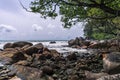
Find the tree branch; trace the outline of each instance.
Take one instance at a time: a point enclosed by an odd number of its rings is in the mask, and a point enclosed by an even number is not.
[[[110,16],[100,17],[96,17],[88,16],[88,18],[93,19],[100,19],[98,20],[109,19],[117,17],[115,16]]]
[[[33,12],[29,10],[25,7],[24,6],[20,0],[18,0],[18,1],[22,7],[22,8],[28,12]]]
[[[81,6],[85,7],[98,8],[104,11],[105,12],[110,13],[108,14],[112,14],[116,16],[120,16],[120,10],[116,10],[109,7],[105,5],[107,3],[103,4],[99,4],[94,1],[95,0],[90,0],[90,1],[95,3],[93,4],[92,2],[91,4],[83,2],[77,1],[79,0],[73,1],[77,3],[78,4],[71,3],[63,0],[59,0],[62,2],[68,5],[73,6]],[[110,0],[110,2],[111,2],[111,1]]]

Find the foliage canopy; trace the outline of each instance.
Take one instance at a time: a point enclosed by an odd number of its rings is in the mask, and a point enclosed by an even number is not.
[[[63,24],[65,28],[69,28],[73,25],[74,25],[78,22],[83,22],[83,21],[87,22],[86,26],[85,27],[85,31],[87,31],[86,27],[89,28],[91,27],[89,26],[93,26],[90,28],[94,28],[93,27],[100,30],[97,32],[101,31],[105,32],[106,28],[106,27],[104,26],[109,26],[107,27],[109,30],[114,28],[112,27],[114,26],[110,26],[106,24],[113,24],[111,25],[115,24],[114,20],[117,16],[118,19],[120,15],[120,0],[33,0],[35,1],[31,2],[30,7],[31,11],[35,13],[39,13],[41,14],[43,18],[50,17],[54,18],[59,15],[61,15],[61,21],[65,24]],[[92,32],[96,32],[96,30],[91,29],[94,31]],[[98,23],[98,25],[95,25],[95,23]],[[115,34],[113,30],[114,35]],[[104,24],[102,23],[105,22]],[[117,20],[116,22],[118,22]],[[102,26],[102,30],[101,28]]]

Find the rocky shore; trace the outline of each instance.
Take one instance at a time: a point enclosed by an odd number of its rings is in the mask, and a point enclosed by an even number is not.
[[[82,48],[83,50],[83,48],[88,49],[95,49],[106,50],[109,51],[107,50],[114,51],[120,51],[120,39],[114,39],[108,40],[104,40],[98,41],[100,40],[88,40],[81,37],[77,37],[74,39],[72,39],[68,41],[69,47],[78,48],[78,49]]]
[[[115,58],[115,60],[111,60],[111,56],[109,60],[109,54],[115,54],[120,55],[120,50],[119,52],[120,46],[117,42],[117,44],[113,43],[115,42],[114,40],[112,44],[110,41],[110,46],[109,48],[107,47],[108,50],[111,50],[111,52],[105,51],[106,49],[106,47],[100,47],[102,45],[106,46],[105,42],[99,42],[95,44],[95,42],[91,43],[93,42],[87,40],[76,38],[75,40],[71,40],[68,42],[70,47],[74,47],[74,45],[78,47],[77,48],[95,49],[96,50],[90,53],[85,53],[71,52],[65,57],[60,53],[55,50],[49,50],[48,48],[44,47],[44,45],[40,43],[33,45],[32,43],[23,41],[11,43],[8,43],[4,45],[4,49],[0,51],[0,62],[2,63],[0,67],[0,80],[119,80],[120,78],[120,68],[120,58],[118,57]],[[111,66],[106,68],[105,68],[107,63],[105,62],[107,59],[110,64],[110,65],[116,61],[117,59],[117,62],[115,62],[117,65],[111,68]],[[109,74],[112,73],[113,68],[115,70],[116,68],[117,72],[118,73]],[[115,48],[113,51],[113,45],[115,45],[114,48]],[[100,46],[99,47],[95,47],[98,46]]]

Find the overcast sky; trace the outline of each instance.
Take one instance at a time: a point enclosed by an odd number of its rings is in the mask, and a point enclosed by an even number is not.
[[[83,36],[83,29],[82,24],[78,24],[70,29],[64,29],[61,24],[63,24],[60,21],[60,16],[53,20],[49,18],[45,20],[46,19],[40,18],[40,14],[38,14],[27,12],[22,8],[18,1],[19,0],[0,0],[0,40],[62,40],[71,39],[79,36]],[[31,0],[21,0],[21,1],[25,7],[29,8],[29,4]]]

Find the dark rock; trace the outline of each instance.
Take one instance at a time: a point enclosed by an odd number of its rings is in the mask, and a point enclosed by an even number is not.
[[[77,60],[77,57],[75,53],[71,53],[73,54],[69,54],[67,57],[68,60]]]
[[[44,66],[40,69],[43,71],[43,74],[52,75],[54,73],[53,69],[49,66]]]
[[[11,58],[12,58],[12,62],[18,62],[20,60],[26,60],[27,59],[22,52],[18,52],[14,54]]]
[[[33,45],[39,49],[43,49],[44,47],[42,43],[38,43],[38,44]]]
[[[40,60],[45,60],[46,58],[47,57],[43,54],[40,54],[39,59]]]
[[[26,45],[28,45],[32,46],[33,44],[29,42],[23,41],[18,41],[20,42],[8,43],[3,46],[4,49],[9,48],[11,48],[20,47],[20,48]]]
[[[38,43],[38,44],[28,47],[26,47],[24,48],[24,52],[29,55],[31,55],[35,53],[43,53],[43,49],[44,47],[42,43]]]
[[[19,61],[20,60],[26,60],[27,59],[23,52],[15,49],[13,48],[9,48],[5,49],[5,50],[1,52],[0,57],[1,62],[4,64],[11,64]]]
[[[12,48],[12,43],[6,43],[3,47],[3,49],[10,48]]]
[[[57,42],[53,41],[50,41],[50,44],[55,44]]]
[[[74,39],[73,39],[69,41],[68,42],[68,43],[70,47],[74,45],[75,43]]]
[[[22,47],[26,45],[28,45],[32,46],[33,44],[29,42],[23,41],[17,41],[19,42],[15,42],[12,44],[12,48],[18,47]]]
[[[3,49],[0,49],[0,51],[3,51]]]
[[[29,47],[25,49],[24,48],[24,52],[28,55],[31,55],[38,52],[39,49],[36,47],[34,46],[30,46],[32,47]]]
[[[68,45],[73,48],[88,48],[86,47],[90,45],[90,41],[86,41],[84,38],[80,37],[81,38],[76,37],[76,39],[70,39],[72,40],[68,41]]]

